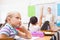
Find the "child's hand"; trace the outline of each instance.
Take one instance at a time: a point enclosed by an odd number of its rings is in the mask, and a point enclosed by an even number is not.
[[[27,39],[31,39],[32,37],[32,35],[30,34],[28,34],[26,35]]]

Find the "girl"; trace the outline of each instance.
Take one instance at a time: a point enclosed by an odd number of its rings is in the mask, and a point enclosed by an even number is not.
[[[42,23],[42,19],[43,13],[42,15],[43,9],[43,7],[41,10],[39,22],[38,23],[38,18],[36,16],[32,16],[30,19],[29,23],[28,24],[28,29],[30,32],[39,31],[41,27]],[[31,24],[31,25],[30,26],[30,24]]]
[[[2,27],[2,29],[0,31],[0,38],[5,38],[9,37],[14,38],[15,36],[16,35],[17,35],[24,38],[31,38],[31,33],[30,35],[29,31],[27,31],[23,26],[22,28],[24,29],[24,33],[16,29],[16,28],[20,26],[21,28],[21,16],[19,12],[9,12],[6,18],[4,27]]]
[[[50,25],[49,21],[45,21],[41,28],[41,30],[50,30],[51,28],[50,29]]]
[[[33,16],[30,18],[30,21],[28,25],[28,29],[30,32],[39,31],[40,30],[40,26],[37,24],[38,20],[37,17]],[[31,24],[31,25],[30,26],[30,24]]]

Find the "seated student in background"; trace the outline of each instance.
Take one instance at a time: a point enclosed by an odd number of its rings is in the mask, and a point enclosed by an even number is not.
[[[21,27],[21,16],[19,12],[9,12],[6,18],[5,23],[5,24],[0,31],[0,38],[5,38],[9,37],[14,38],[15,36],[16,35],[17,35],[24,38],[31,38],[31,36],[30,32],[23,27],[22,28],[24,29],[24,33],[16,29],[17,27]]]
[[[45,21],[42,26],[41,29],[42,30],[51,30],[50,26],[49,21]]]
[[[32,16],[30,19],[28,26],[28,30],[31,32],[38,31],[40,30],[40,26],[36,23],[38,23],[38,20],[36,16]],[[31,24],[31,25],[30,26],[30,24]]]

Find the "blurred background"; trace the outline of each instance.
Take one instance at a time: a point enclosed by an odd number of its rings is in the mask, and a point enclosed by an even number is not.
[[[44,7],[44,16],[47,12],[46,9],[47,11],[47,7],[51,7],[52,8],[52,12],[55,16],[54,15],[55,19],[54,21],[56,22],[56,20],[60,20],[60,0],[0,0],[0,23],[4,24],[2,23],[6,22],[4,21],[6,17],[6,14],[10,11],[16,11],[20,12],[20,13],[22,17],[22,23],[27,26],[28,22],[29,22],[29,18],[32,16],[37,16],[39,20],[39,15],[40,17],[39,13],[40,15],[40,10],[43,5]],[[43,19],[43,21],[44,21],[44,20]]]

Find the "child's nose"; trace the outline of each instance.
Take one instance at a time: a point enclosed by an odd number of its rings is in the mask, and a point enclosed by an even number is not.
[[[21,22],[20,18],[19,21],[20,22]]]

